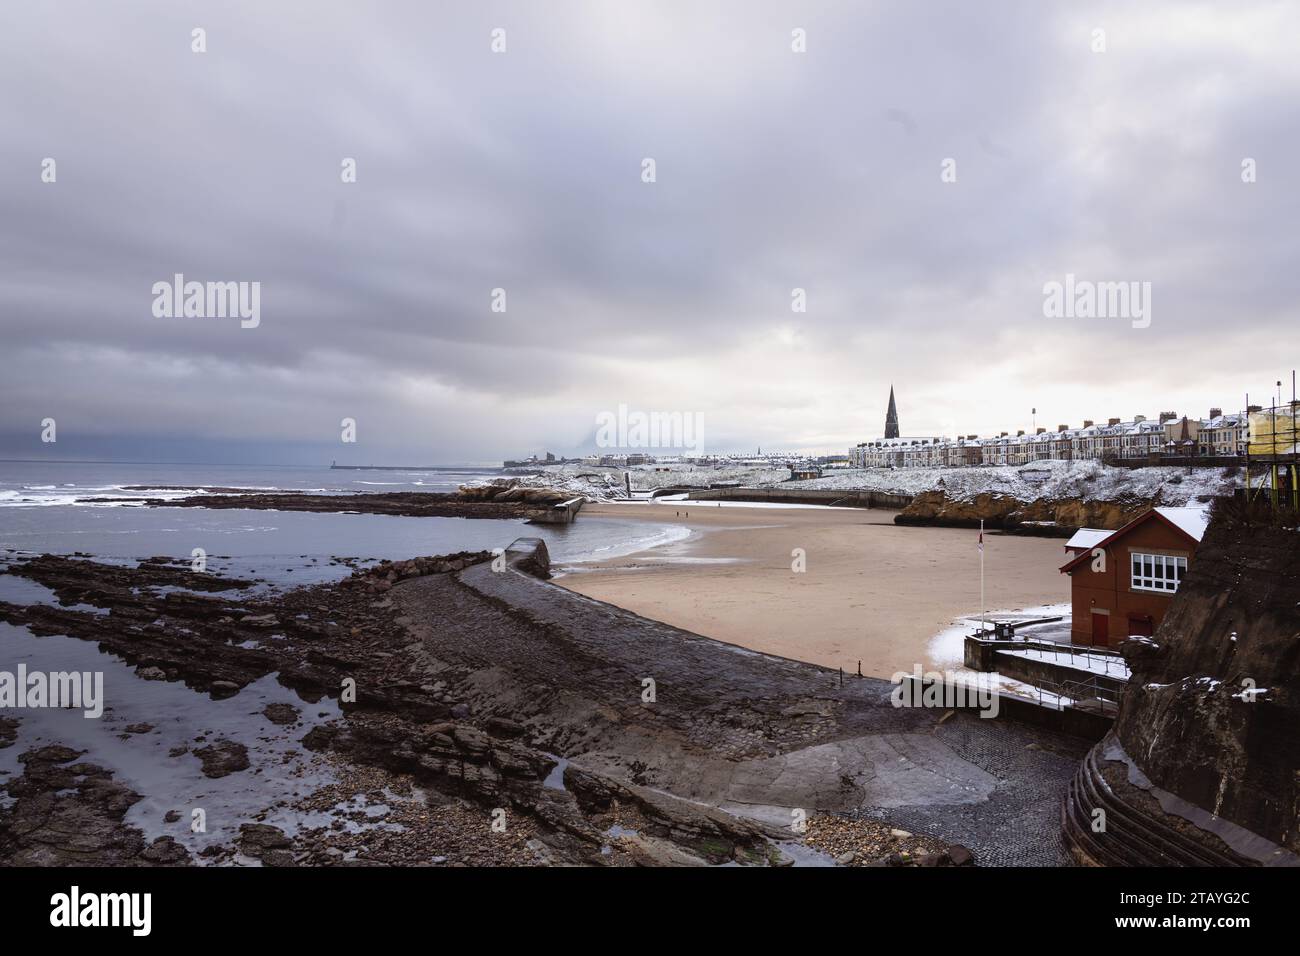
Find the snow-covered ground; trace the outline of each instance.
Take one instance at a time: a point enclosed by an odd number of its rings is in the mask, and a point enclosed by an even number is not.
[[[1096,461],[1064,461],[1050,460],[1023,465],[958,468],[865,469],[847,471],[812,480],[788,483],[787,487],[804,489],[869,490],[885,493],[914,495],[924,491],[943,490],[951,500],[970,500],[984,493],[1003,494],[1024,501],[1047,499],[1113,500],[1127,496],[1152,499],[1159,493],[1161,504],[1180,506],[1225,493],[1242,485],[1242,476],[1226,477],[1224,468],[1198,468],[1152,467],[1133,469],[1108,466]]]
[[[739,466],[714,468],[679,464],[668,466],[634,466],[629,469],[586,465],[565,464],[540,466],[534,472],[467,484],[479,485],[512,480],[523,486],[553,488],[598,499],[622,497],[625,493],[625,474],[630,475],[633,491],[648,491],[679,486],[706,489],[713,483],[738,482],[745,487],[767,487],[784,482],[789,475],[789,469],[784,467]],[[671,470],[657,470],[666,467]]]
[[[680,464],[668,466],[635,466],[629,469],[568,464],[541,466],[534,473],[510,477],[524,486],[554,488],[596,499],[622,497],[625,486],[625,474],[629,474],[634,492],[680,486],[706,488],[715,483],[736,483],[749,488],[779,488],[791,491],[809,490],[866,491],[906,495],[942,489],[951,500],[966,501],[985,493],[1005,495],[1027,502],[1039,499],[1113,500],[1128,497],[1156,500],[1165,505],[1183,506],[1229,493],[1244,482],[1240,472],[1230,477],[1223,468],[1195,468],[1153,467],[1134,469],[1111,467],[1095,461],[1052,461],[1024,465],[959,468],[884,468],[836,471],[822,478],[791,482],[787,468],[753,466],[703,467]]]
[[[952,624],[930,640],[928,651],[930,660],[941,667],[962,669],[964,660],[964,644],[966,636],[979,629],[980,621],[976,615],[955,619]],[[1023,621],[1033,619],[1060,617],[1064,619],[1067,632],[1072,609],[1070,602],[1022,608],[994,610],[985,614],[986,627],[991,627],[993,621]],[[1019,636],[1034,639],[1035,627],[1029,626],[1017,632]]]
[[[1041,661],[1048,661],[1097,674],[1127,681],[1130,676],[1130,671],[1123,659],[1113,655],[1095,654],[1083,652],[1073,652],[1066,648],[1054,650],[1028,648],[1021,650],[1002,650],[1001,653]]]
[[[956,677],[976,682],[980,681],[1005,693],[1036,701],[1043,705],[1057,708],[1074,704],[1072,699],[1000,673],[971,671],[964,666],[964,644],[966,636],[976,630],[979,622],[973,618],[961,618],[931,639],[928,650],[931,661],[937,665],[951,670]],[[1072,651],[1064,646],[1060,651],[1028,648],[1001,652],[1042,660],[1054,660],[1078,669],[1126,680],[1130,674],[1123,659],[1112,656]],[[1070,604],[1056,604],[1021,609],[990,612],[986,616],[987,621],[1064,616],[1067,626],[1072,609]],[[1034,639],[1034,627],[1028,627],[1017,633],[1029,639]]]

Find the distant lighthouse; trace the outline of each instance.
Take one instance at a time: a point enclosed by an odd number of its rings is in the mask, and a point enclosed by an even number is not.
[[[887,413],[885,423],[884,438],[890,439],[899,437],[899,431],[898,418],[893,388],[891,384]]]

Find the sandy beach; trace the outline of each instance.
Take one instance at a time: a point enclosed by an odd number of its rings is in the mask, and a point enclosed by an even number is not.
[[[718,506],[702,502],[602,504],[585,507],[579,521],[599,521],[608,516],[682,525],[694,532],[688,539],[633,555],[586,564],[556,580],[561,586],[687,630],[764,652],[855,672],[860,659],[864,675],[887,677],[899,670],[936,666],[926,652],[930,640],[958,617],[980,613],[979,558],[976,530],[896,526],[890,510]],[[1061,539],[984,534],[987,607],[1012,609],[1068,601],[1068,580],[1057,571],[1065,556]],[[792,571],[795,548],[806,554],[806,571]]]

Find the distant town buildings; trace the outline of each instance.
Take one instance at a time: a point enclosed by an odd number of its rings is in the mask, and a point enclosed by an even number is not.
[[[1179,417],[1175,412],[1162,412],[1153,420],[1138,414],[1129,421],[1111,417],[1103,426],[1087,419],[1077,429],[1061,424],[1053,431],[1040,427],[1031,435],[1022,430],[983,438],[976,435],[899,437],[897,411],[891,386],[885,438],[864,442],[848,449],[851,468],[895,467],[954,467],[988,465],[1021,465],[1044,460],[1092,460],[1138,464],[1159,464],[1162,460],[1223,459],[1225,464],[1247,455],[1248,434],[1253,422],[1256,434],[1270,436],[1257,442],[1258,448],[1273,448],[1286,444],[1294,451],[1297,408],[1265,413],[1258,405],[1240,413],[1224,414],[1221,408],[1211,408],[1206,418]],[[1274,434],[1291,434],[1290,443],[1273,440]]]

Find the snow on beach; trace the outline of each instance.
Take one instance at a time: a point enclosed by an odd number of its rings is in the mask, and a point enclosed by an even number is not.
[[[992,687],[1002,692],[1057,708],[1073,705],[1073,699],[999,672],[976,672],[964,665],[964,646],[966,637],[978,629],[979,621],[974,617],[962,617],[933,637],[928,646],[928,655],[932,664],[951,673],[953,679],[974,685]],[[1063,643],[1059,650],[1040,647],[1005,648],[1000,652],[1030,659],[1058,663],[1079,670],[1123,680],[1129,679],[1131,673],[1122,658],[1112,655],[1089,653]],[[1020,609],[991,611],[986,614],[986,620],[1030,620],[1036,618],[1064,617],[1066,632],[1072,607],[1068,602]],[[1019,630],[1017,635],[1029,641],[1045,637],[1032,624]]]
[[[1008,496],[1027,502],[1040,499],[1118,500],[1126,497],[1156,500],[1165,505],[1183,506],[1229,493],[1244,482],[1240,471],[1230,475],[1222,468],[1149,467],[1133,469],[1109,466],[1096,461],[1067,461],[1049,460],[1018,466],[981,466],[965,468],[880,468],[837,471],[817,479],[790,482],[788,468],[747,465],[711,467],[676,464],[669,466],[634,466],[628,469],[572,464],[541,466],[533,473],[510,477],[522,486],[560,489],[597,500],[624,497],[625,473],[631,476],[633,492],[678,487],[706,489],[713,483],[735,483],[744,488],[777,488],[789,491],[815,490],[870,491],[907,496],[940,489],[953,501],[969,501],[984,493]]]

